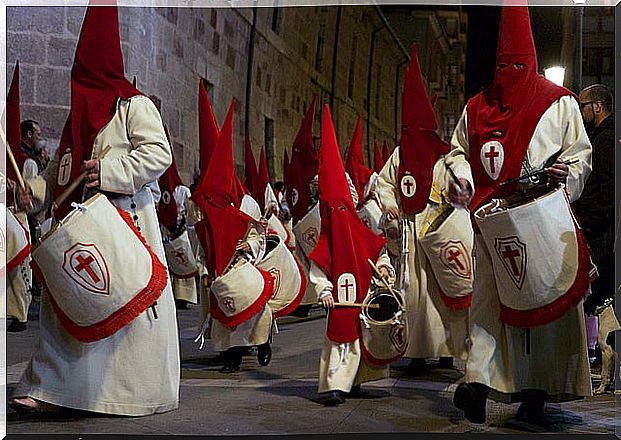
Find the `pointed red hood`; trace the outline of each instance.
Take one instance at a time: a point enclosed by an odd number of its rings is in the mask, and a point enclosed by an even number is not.
[[[203,247],[209,272],[218,276],[222,275],[234,255],[238,241],[244,238],[253,220],[237,208],[240,196],[238,194],[239,183],[234,170],[232,149],[233,119],[235,100],[232,101],[215,148],[213,156],[209,163],[205,176],[198,185],[192,197],[204,214],[204,218],[197,227],[197,235]]]
[[[25,161],[28,157],[21,147],[21,124],[20,97],[20,85],[19,62],[17,62],[15,66],[13,77],[7,96],[6,109],[6,135],[7,141],[15,158],[17,164],[21,173]],[[17,176],[11,165],[7,163],[6,169],[8,177],[12,180],[17,183]]]
[[[401,207],[406,214],[416,214],[422,211],[427,204],[433,179],[432,173],[434,165],[440,156],[447,153],[450,149],[449,145],[440,138],[437,132],[437,126],[434,109],[425,89],[418,59],[417,47],[413,43],[410,62],[405,74],[402,102],[402,131],[400,143],[400,161],[398,173],[399,190]]]
[[[528,8],[521,6],[515,7],[503,7],[501,13],[495,74],[493,82],[489,87],[469,100],[467,105],[468,131],[470,147],[470,160],[476,191],[470,205],[471,213],[491,198],[501,198],[513,193],[517,184],[500,186],[503,181],[515,179],[520,175],[522,164],[532,136],[542,115],[552,104],[563,96],[574,95],[568,90],[554,84],[538,74],[537,59],[532,33]],[[490,164],[484,164],[480,158],[486,158]],[[498,153],[502,149],[502,160]]]
[[[376,262],[386,241],[381,237],[374,234],[360,219],[353,204],[332,122],[329,106],[326,104],[323,116],[319,166],[319,183],[321,222],[321,234],[316,246],[309,256],[326,274],[334,286],[335,302],[362,302],[368,291],[372,274],[368,259]],[[360,337],[359,313],[360,309],[356,307],[341,307],[330,310],[327,334],[329,339],[335,342],[350,342]],[[350,296],[342,294],[342,285],[345,279],[349,280],[344,288]]]
[[[374,166],[373,168],[375,172],[379,173],[383,167],[385,163],[378,145],[376,141],[374,144]]]
[[[177,187],[183,184],[178,172],[174,155],[173,153],[172,163],[157,181],[161,191],[161,197],[157,207],[158,220],[171,232],[176,226],[178,213],[177,206],[174,196],[174,192]],[[165,130],[168,141],[171,145],[169,133],[167,127],[165,126]]]
[[[267,188],[270,183],[269,173],[267,165],[266,154],[264,145],[262,146],[260,155],[259,174],[259,192],[257,201],[258,201],[263,213],[265,206],[265,193]]]
[[[310,206],[311,201],[310,196],[309,185],[313,178],[317,174],[318,162],[317,154],[314,148],[313,137],[313,131],[316,103],[314,98],[305,115],[293,145],[289,173],[291,182],[287,194],[287,202],[290,208],[292,215],[294,224],[306,214]]]
[[[388,143],[385,139],[383,144],[382,151],[382,158],[385,164],[389,159],[391,154],[390,151],[388,144]]]
[[[244,157],[245,165],[245,185],[249,190],[252,196],[255,200],[259,201],[260,189],[260,183],[259,173],[257,169],[256,162],[254,157],[251,143],[249,137],[246,137],[245,144],[245,153]]]
[[[118,8],[114,6],[88,6],[76,50],[71,76],[71,109],[59,143],[61,162],[70,166],[59,166],[54,196],[60,195],[78,176],[83,161],[91,159],[94,140],[102,128],[109,123],[116,112],[116,103],[119,98],[125,99],[142,94],[125,78],[118,23]],[[71,209],[70,204],[81,199],[83,186],[81,185],[59,208],[56,212],[57,217],[62,217]],[[70,179],[66,174],[70,167]]]
[[[202,177],[206,172],[208,164],[216,145],[219,134],[219,130],[218,126],[205,85],[201,78],[199,85],[198,116],[199,114],[199,160],[200,176]]]
[[[363,197],[364,193],[364,189],[374,171],[365,166],[362,147],[362,117],[359,115],[357,122],[350,144],[347,154],[345,169],[351,178],[358,195],[358,201],[360,207],[364,202]]]
[[[285,148],[284,152],[283,167],[283,180],[285,188],[285,191],[289,192],[288,190],[290,183],[290,178],[289,174],[290,162],[288,152],[289,151]]]

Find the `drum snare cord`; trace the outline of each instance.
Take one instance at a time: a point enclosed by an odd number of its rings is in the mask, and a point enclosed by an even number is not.
[[[362,321],[363,321],[365,328],[370,329],[371,327],[369,322],[366,316],[362,313],[359,316],[361,320]]]
[[[194,340],[195,343],[198,343],[200,340],[199,350],[202,350],[204,346],[206,338],[205,337],[210,325],[210,321],[211,315],[212,314],[208,313],[205,319],[197,336]]]
[[[79,209],[82,213],[88,210],[88,206],[83,203],[71,202],[70,206],[75,209]]]

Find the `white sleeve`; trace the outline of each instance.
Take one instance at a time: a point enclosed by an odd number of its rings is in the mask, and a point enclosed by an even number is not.
[[[465,107],[452,135],[450,145],[451,143],[451,150],[446,157],[446,164],[450,167],[457,177],[466,179],[469,183],[474,192],[475,188],[472,175],[471,168],[469,162],[469,145],[467,119],[467,107]]]

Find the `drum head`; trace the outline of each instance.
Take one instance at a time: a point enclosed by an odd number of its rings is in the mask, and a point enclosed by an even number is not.
[[[266,255],[273,251],[279,245],[281,238],[277,235],[268,235],[266,239],[266,246],[265,255]]]
[[[399,305],[394,296],[387,292],[382,292],[371,297],[368,302],[369,305],[374,304],[378,304],[380,308],[365,307],[365,315],[370,319],[377,322],[385,322],[391,320],[399,310]]]

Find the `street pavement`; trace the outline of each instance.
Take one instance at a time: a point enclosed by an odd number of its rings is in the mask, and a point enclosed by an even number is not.
[[[322,310],[313,310],[307,319],[285,317],[278,320],[278,333],[274,337],[272,362],[266,367],[259,366],[255,355],[245,356],[240,373],[222,374],[213,360],[215,353],[208,338],[202,351],[194,340],[199,328],[197,305],[178,312],[181,344],[182,372],[179,409],[168,413],[136,418],[79,413],[53,418],[25,418],[8,410],[7,434],[45,433],[50,434],[143,434],[212,435],[365,433],[378,432],[497,433],[526,434],[536,432],[553,432],[573,434],[598,433],[621,434],[619,396],[610,393],[568,403],[549,405],[549,416],[555,423],[546,429],[518,423],[514,418],[518,405],[508,405],[487,401],[487,424],[471,424],[452,403],[454,390],[463,377],[463,362],[456,363],[456,369],[436,369],[433,360],[428,361],[429,371],[424,376],[413,377],[406,374],[407,360],[403,359],[391,365],[389,378],[362,386],[372,393],[367,399],[350,399],[342,406],[327,408],[316,402],[318,366],[325,327],[325,318]],[[35,304],[31,313],[33,318],[24,332],[7,334],[7,393],[9,397],[26,366],[39,330]]]

